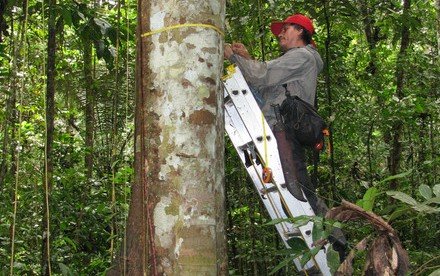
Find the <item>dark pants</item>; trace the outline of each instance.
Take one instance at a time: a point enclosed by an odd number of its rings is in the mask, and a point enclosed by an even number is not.
[[[305,195],[315,214],[320,215],[325,215],[325,211],[323,214],[318,205],[318,197],[317,199],[315,188],[309,176],[307,169],[306,155],[305,148],[293,137],[288,137],[289,142],[291,143],[292,157],[294,165],[294,170],[293,174],[295,179],[300,185]]]
[[[294,137],[287,137],[291,144],[292,153],[292,157],[294,165],[294,170],[293,174],[295,179],[300,185],[305,195],[315,214],[324,217],[329,209],[323,200],[317,197],[315,188],[309,176],[307,169],[306,155],[306,151],[305,147],[300,144]],[[333,248],[339,253],[341,262],[345,259],[346,253],[347,242],[343,233],[340,228],[334,228],[332,233],[329,237],[329,241],[333,244]]]

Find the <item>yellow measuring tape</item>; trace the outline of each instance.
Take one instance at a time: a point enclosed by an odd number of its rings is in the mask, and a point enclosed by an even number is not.
[[[196,27],[212,29],[214,30],[222,36],[224,36],[224,32],[219,28],[216,26],[210,24],[194,23],[186,23],[182,24],[178,24],[167,27],[162,28],[148,32],[145,33],[141,35],[141,37],[145,37],[171,30],[176,29],[190,27]]]
[[[267,146],[267,136],[266,131],[264,114],[262,112],[261,114],[261,119],[263,127],[263,139],[264,145],[265,163],[265,167],[269,167],[268,151]]]
[[[233,64],[229,65],[226,69],[226,75],[225,75],[220,79],[223,81],[225,81],[230,78],[235,74],[236,70],[235,66],[236,65]]]
[[[272,182],[272,171],[269,166],[268,150],[267,145],[267,137],[265,121],[264,115],[265,114],[261,113],[261,119],[263,127],[263,141],[265,158],[264,163],[263,171],[262,173],[263,183],[267,183]]]

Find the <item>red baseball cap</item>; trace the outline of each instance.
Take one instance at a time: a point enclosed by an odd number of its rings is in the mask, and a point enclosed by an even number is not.
[[[287,17],[284,21],[280,22],[273,22],[270,27],[272,32],[275,36],[278,36],[281,32],[283,25],[288,24],[296,24],[302,27],[313,35],[315,32],[312,20],[306,16],[301,14],[294,14],[294,15]]]

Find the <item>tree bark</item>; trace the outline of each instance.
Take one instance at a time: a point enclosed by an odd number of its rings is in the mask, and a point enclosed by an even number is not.
[[[437,53],[439,59],[440,57],[440,0],[436,0],[437,19]]]
[[[364,26],[364,30],[368,45],[370,55],[370,59],[369,64],[367,67],[367,72],[369,73],[374,77],[377,71],[377,62],[376,47],[379,40],[379,29],[374,23],[373,13],[371,9],[367,0],[363,0],[359,2],[360,7],[360,11],[362,15],[362,18]]]
[[[325,66],[324,70],[325,80],[327,99],[328,109],[327,107],[329,117],[332,116],[332,96],[331,87],[330,64],[330,54],[331,32],[329,4],[329,1],[323,0],[325,18],[326,26],[325,54]],[[329,128],[329,136],[330,158],[330,162],[331,176],[330,181],[331,193],[332,199],[336,194],[336,173],[334,151],[333,134],[332,127],[332,123],[330,123]],[[317,187],[317,183],[315,183],[315,187]],[[316,107],[318,102],[315,102]],[[317,167],[317,165],[314,166]]]
[[[140,0],[138,4],[136,113],[135,118],[135,176],[127,225],[126,256],[121,256],[109,275],[194,275],[226,275],[226,248],[224,228],[224,157],[224,132],[222,103],[223,95],[220,79],[223,63],[222,38],[215,30],[204,27],[186,27],[178,25],[186,23],[199,23],[223,26],[225,1],[193,1],[178,2],[169,0],[155,1]],[[180,28],[146,36],[141,36],[149,31],[177,25]]]
[[[438,132],[435,130],[436,120],[432,117],[430,117],[429,124],[430,131],[429,132],[429,140],[431,152],[431,156],[432,160],[434,160],[439,157],[437,148],[435,141],[435,138]],[[437,64],[437,68],[440,68],[440,0],[436,0],[437,22],[437,55],[434,60],[434,64]],[[437,183],[438,169],[438,165],[434,163],[432,170],[432,183]],[[436,98],[436,88],[440,85],[440,81],[437,77],[437,80],[433,83],[433,87],[431,90],[430,94],[432,98]]]
[[[86,95],[85,110],[85,124],[86,128],[85,135],[85,144],[86,148],[85,159],[86,183],[90,183],[93,176],[93,166],[94,160],[93,156],[94,140],[94,92],[93,85],[92,62],[92,42],[87,39],[83,39],[83,59],[84,87]]]
[[[404,95],[403,86],[404,88],[404,80],[406,51],[409,45],[410,39],[410,30],[408,25],[409,20],[408,20],[410,9],[411,0],[404,0],[403,3],[402,24],[400,49],[397,60],[396,69],[396,95],[399,100],[403,99]],[[388,159],[388,166],[390,175],[396,175],[399,171],[401,159],[402,145],[400,140],[403,128],[403,123],[401,120],[397,120],[397,121],[393,123],[391,132],[392,138],[390,142],[391,147]],[[396,190],[398,186],[398,179],[394,179],[390,181],[390,189]]]
[[[373,91],[381,91],[380,83],[376,81],[377,77],[378,66],[376,50],[378,42],[380,41],[380,28],[375,25],[374,15],[374,11],[369,4],[369,1],[365,0],[359,1],[359,7],[362,18],[365,35],[368,45],[370,59],[367,67],[366,72],[371,75],[372,83],[372,87]],[[372,135],[374,128],[375,123],[375,119],[373,116],[370,120],[369,125],[370,125],[368,134],[366,139],[367,141],[367,150],[368,166],[369,170],[368,175],[370,186],[373,186],[373,176],[374,174],[372,166],[372,162],[371,141]],[[382,98],[378,96],[378,103],[381,108],[384,104]]]

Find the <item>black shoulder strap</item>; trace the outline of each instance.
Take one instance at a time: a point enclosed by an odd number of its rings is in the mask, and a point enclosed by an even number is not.
[[[290,97],[291,96],[290,93],[287,88],[287,83],[285,83],[281,86],[283,86],[285,90],[285,95],[286,97]]]

